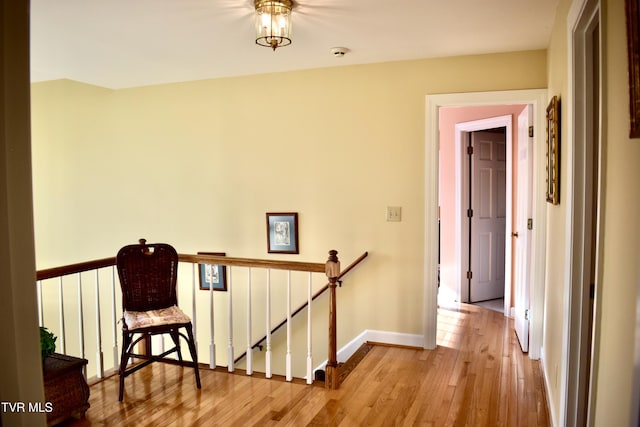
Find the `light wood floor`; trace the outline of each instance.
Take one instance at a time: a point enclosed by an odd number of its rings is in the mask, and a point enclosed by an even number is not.
[[[431,350],[375,345],[346,379],[338,391],[328,391],[321,387],[261,378],[259,373],[251,377],[201,369],[202,389],[196,390],[192,369],[157,363],[127,378],[124,403],[117,402],[117,376],[91,386],[90,408],[85,419],[67,423],[74,426],[100,425],[149,426],[247,426],[251,425],[328,426],[361,426],[416,425],[445,426],[549,426],[546,398],[539,363],[522,354],[512,329],[512,322],[497,312],[473,306],[461,304],[455,307],[438,309],[438,348]]]

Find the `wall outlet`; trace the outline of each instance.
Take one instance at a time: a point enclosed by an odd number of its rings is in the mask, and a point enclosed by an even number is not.
[[[388,206],[387,209],[387,213],[386,217],[387,221],[394,222],[400,222],[401,220],[401,214],[402,208],[397,206]]]

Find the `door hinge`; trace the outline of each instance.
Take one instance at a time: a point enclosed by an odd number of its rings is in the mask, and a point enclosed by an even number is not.
[[[534,128],[533,126],[529,126],[528,131],[529,137],[533,137],[534,135]]]
[[[468,146],[467,149],[467,154],[472,156],[474,151],[473,146]]]
[[[529,309],[525,309],[524,318],[525,320],[529,320],[530,318],[530,313]]]
[[[533,230],[533,219],[531,218],[530,217],[527,221],[527,229],[529,230]]]
[[[473,216],[473,209],[468,209],[467,212],[467,216],[468,218],[472,218]]]
[[[473,275],[472,271],[467,271],[466,275],[467,277],[467,279],[471,280],[473,276]]]

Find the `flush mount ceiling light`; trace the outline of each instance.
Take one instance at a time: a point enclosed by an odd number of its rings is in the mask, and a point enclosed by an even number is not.
[[[271,47],[274,51],[279,47],[286,46],[292,43],[290,38],[291,28],[291,12],[293,4],[291,0],[255,0],[256,20],[256,44],[267,47]]]

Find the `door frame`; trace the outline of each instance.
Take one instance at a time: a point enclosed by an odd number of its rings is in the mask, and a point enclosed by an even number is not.
[[[512,242],[511,238],[512,212],[512,172],[512,142],[513,117],[509,115],[504,115],[455,124],[455,164],[456,168],[455,183],[456,194],[455,198],[456,208],[455,231],[456,269],[457,273],[456,280],[457,293],[461,302],[463,298],[463,287],[466,280],[466,273],[463,260],[469,251],[468,242],[464,237],[468,234],[468,229],[465,223],[467,209],[464,202],[468,197],[468,189],[465,183],[468,178],[469,170],[467,163],[466,144],[465,136],[472,132],[501,127],[506,127],[505,139],[506,149],[506,174],[507,178],[506,187],[505,247],[505,291],[504,295],[505,305],[505,315],[509,314],[507,301],[511,300],[511,278]],[[467,301],[470,301],[470,295],[467,295]]]
[[[505,105],[512,104],[529,104],[533,105],[534,141],[534,226],[532,232],[533,246],[532,261],[533,281],[531,289],[531,321],[529,358],[539,360],[542,344],[546,246],[546,198],[540,184],[545,182],[545,147],[544,140],[546,124],[547,89],[542,89],[440,94],[426,96],[425,163],[425,202],[424,269],[424,348],[436,348],[437,315],[438,209],[439,167],[439,111],[440,107]]]
[[[585,308],[585,281],[589,280],[590,272],[585,270],[591,261],[591,246],[584,243],[591,237],[590,221],[595,220],[587,210],[588,199],[585,194],[586,176],[593,176],[593,168],[588,153],[596,143],[600,158],[600,177],[603,172],[604,158],[602,139],[603,126],[601,113],[599,114],[600,126],[596,140],[590,139],[587,126],[591,119],[588,115],[590,106],[601,111],[602,98],[599,105],[594,105],[588,89],[589,43],[585,38],[598,23],[601,35],[603,22],[601,0],[577,0],[572,3],[567,19],[569,71],[568,100],[566,107],[567,133],[566,156],[567,176],[566,197],[567,202],[566,217],[565,257],[567,264],[564,280],[565,309],[563,320],[563,362],[561,368],[560,425],[573,425],[576,421],[580,405],[586,405],[587,425],[593,425],[594,406],[593,401],[596,394],[598,353],[593,350],[598,348],[600,289],[602,237],[600,226],[596,228],[595,261],[596,265],[592,340],[590,375],[591,379],[585,399],[581,397],[585,387],[580,378],[580,362],[586,358],[581,347],[583,335],[589,326],[584,324],[583,316]],[[604,187],[601,178],[595,184],[601,199],[592,203],[598,203],[598,216],[602,215],[601,206],[604,195]],[[599,85],[602,94],[602,40],[600,44]]]

